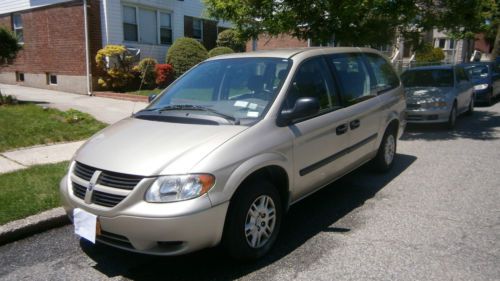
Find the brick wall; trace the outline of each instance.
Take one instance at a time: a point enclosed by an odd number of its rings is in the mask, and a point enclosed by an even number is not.
[[[24,44],[23,48],[19,53],[12,65],[0,68],[2,72],[12,72],[16,71],[41,74],[47,72],[63,75],[85,75],[85,50],[83,12],[81,1],[76,1],[66,4],[62,4],[20,12],[23,24]],[[4,25],[11,28],[11,14],[0,15],[0,24]]]
[[[289,35],[285,34],[273,37],[266,34],[263,34],[259,36],[257,43],[257,50],[267,50],[281,48],[293,48],[306,47],[308,46],[307,41],[300,40]],[[252,40],[247,42],[246,49],[248,51],[252,51]]]

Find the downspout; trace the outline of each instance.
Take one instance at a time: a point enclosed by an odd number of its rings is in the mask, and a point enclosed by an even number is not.
[[[89,54],[89,46],[88,29],[88,25],[87,4],[87,0],[83,0],[84,16],[84,23],[85,43],[85,51],[86,77],[87,91],[87,95],[92,96],[91,81],[90,64],[89,59],[90,55]]]

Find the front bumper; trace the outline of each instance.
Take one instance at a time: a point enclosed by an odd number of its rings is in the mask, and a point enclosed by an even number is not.
[[[74,208],[80,208],[97,216],[103,232],[95,238],[98,241],[119,248],[135,252],[157,255],[178,255],[217,245],[221,239],[229,201],[213,207],[207,194],[194,199],[172,203],[149,203],[142,200],[145,188],[149,183],[139,184],[136,190],[116,206],[110,208],[101,206],[91,203],[87,203],[73,194],[71,182],[66,175],[60,183],[60,190],[63,206],[71,220]]]
[[[438,109],[418,109],[414,110],[406,109],[406,119],[408,123],[441,123],[448,122],[449,117],[450,113],[450,109],[446,108],[442,108]]]
[[[482,90],[478,90],[474,91],[475,101],[476,102],[484,102],[488,101],[491,95],[491,88],[489,88]]]

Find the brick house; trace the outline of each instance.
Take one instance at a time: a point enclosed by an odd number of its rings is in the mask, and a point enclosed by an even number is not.
[[[168,48],[176,38],[186,36],[196,38],[208,49],[214,48],[218,32],[231,26],[227,23],[213,21],[202,18],[204,7],[201,0],[172,0],[168,1],[158,0],[2,0],[0,4],[0,25],[12,30],[19,38],[23,48],[15,59],[7,65],[0,66],[0,83],[15,84],[84,94],[88,94],[96,83],[98,71],[95,66],[94,59],[98,50],[108,44],[122,44],[128,47],[139,49],[141,58],[152,57],[164,63]]]

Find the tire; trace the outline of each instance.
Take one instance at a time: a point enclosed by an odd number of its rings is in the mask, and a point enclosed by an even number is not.
[[[446,125],[448,129],[454,129],[456,124],[457,113],[457,109],[456,102],[453,106],[449,116],[448,121],[446,124]]]
[[[385,132],[382,141],[380,145],[376,156],[371,162],[371,166],[374,171],[383,173],[389,171],[393,165],[397,147],[397,130],[393,127],[388,127]]]
[[[474,110],[474,96],[471,96],[471,100],[469,104],[468,109],[466,113],[466,114],[470,116],[471,115],[473,114]]]
[[[222,246],[231,257],[240,260],[254,260],[263,256],[269,252],[276,240],[280,228],[282,215],[283,211],[279,194],[275,186],[266,181],[253,181],[248,184],[241,186],[231,201],[229,208],[222,239]],[[265,204],[267,199],[267,208],[261,208],[261,204]]]

